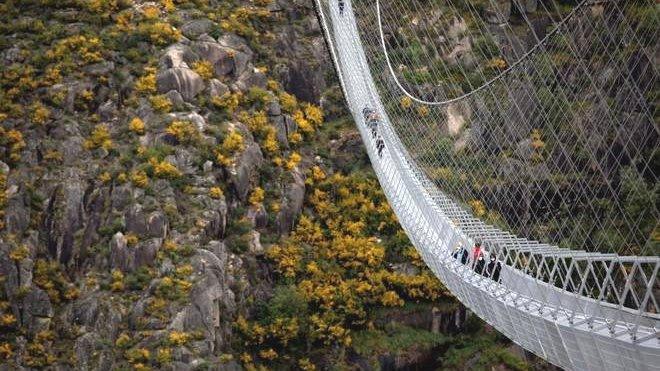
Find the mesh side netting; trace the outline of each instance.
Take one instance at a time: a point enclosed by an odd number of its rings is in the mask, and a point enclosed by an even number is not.
[[[395,1],[379,3],[385,46],[394,75],[390,73],[382,46],[375,2],[360,0],[351,2],[365,50],[382,99],[397,133],[419,166],[437,185],[481,219],[525,237],[571,248],[628,255],[658,255],[658,141],[657,110],[658,6],[654,1],[586,1],[572,5],[557,1]]]

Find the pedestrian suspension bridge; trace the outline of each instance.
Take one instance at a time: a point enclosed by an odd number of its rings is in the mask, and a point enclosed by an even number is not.
[[[657,75],[659,10],[654,0],[544,0],[315,0],[317,13],[349,107],[358,126],[378,179],[403,228],[429,267],[464,305],[519,345],[558,366],[574,370],[660,370],[659,193],[657,177],[660,166]],[[458,248],[471,249],[476,241],[481,241],[486,262],[492,255],[502,266],[498,281],[454,256]],[[375,111],[377,139],[365,121],[368,110]],[[380,157],[376,143],[385,143]]]

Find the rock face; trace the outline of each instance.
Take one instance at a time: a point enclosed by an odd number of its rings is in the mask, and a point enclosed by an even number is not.
[[[303,175],[299,172],[294,172],[293,181],[286,186],[281,210],[277,216],[277,223],[280,234],[286,234],[293,229],[296,220],[302,210],[305,192],[305,180]]]
[[[511,0],[496,0],[489,3],[484,11],[484,17],[487,22],[493,24],[500,24],[508,22],[509,18],[511,14]]]
[[[230,261],[234,259],[227,251],[223,244],[213,240],[208,246],[208,250],[198,249],[193,259],[192,264],[198,279],[197,283],[190,294],[190,304],[179,313],[176,320],[171,324],[169,328],[184,331],[203,331],[205,342],[204,346],[200,348],[201,356],[208,356],[216,350],[225,347],[231,336],[231,324],[226,321],[221,321],[221,317],[232,317],[236,311],[235,293],[230,289],[231,279]]]
[[[29,333],[33,334],[43,330],[47,329],[54,314],[54,312],[48,295],[44,290],[37,288],[33,288],[24,299],[23,304],[23,325],[28,329]]]
[[[215,27],[215,23],[208,19],[197,19],[188,22],[181,27],[181,31],[183,35],[191,39],[197,38],[203,34],[207,34],[211,32]]]
[[[175,67],[166,70],[158,74],[157,81],[158,89],[160,93],[166,93],[172,90],[174,90],[180,93],[184,100],[188,101],[192,101],[193,98],[204,89],[204,82],[200,76],[191,69],[179,67]]]
[[[83,204],[84,188],[79,170],[68,169],[64,177],[69,180],[67,183],[57,186],[52,192],[48,204],[45,224],[48,238],[47,245],[48,250],[51,256],[58,259],[62,263],[67,264],[73,256],[74,240],[74,233],[82,227],[83,219]]]
[[[468,106],[460,103],[448,105],[445,112],[446,114],[446,135],[453,137],[455,137],[460,134],[465,125],[470,121],[471,112]]]

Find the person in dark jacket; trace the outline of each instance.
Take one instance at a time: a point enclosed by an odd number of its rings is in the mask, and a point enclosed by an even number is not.
[[[376,145],[379,158],[382,158],[382,152],[385,146],[383,139],[379,136],[376,142]]]
[[[488,275],[493,281],[498,282],[500,281],[501,263],[497,260],[497,256],[493,253],[490,257],[490,261],[487,266],[486,269]]]
[[[338,0],[338,4],[339,10],[340,15],[343,15],[344,8],[345,4],[344,5],[344,0]]]
[[[459,260],[460,257],[460,260],[461,264],[466,265],[469,259],[469,252],[462,246],[460,246],[456,248],[456,250],[453,255],[454,259]]]
[[[365,106],[362,111],[363,117],[365,121],[367,121],[370,115],[374,112],[373,109],[369,108],[370,107]]]
[[[487,276],[486,267],[486,263],[484,259],[483,255],[482,255],[477,258],[475,266],[475,272],[484,276]]]

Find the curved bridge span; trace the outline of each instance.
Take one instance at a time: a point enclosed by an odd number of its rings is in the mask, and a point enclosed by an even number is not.
[[[315,0],[320,21],[349,107],[354,117],[381,185],[402,226],[429,267],[455,296],[480,317],[518,344],[556,365],[573,370],[660,370],[660,318],[657,313],[659,257],[655,256],[627,256],[569,249],[522,238],[481,221],[433,181],[398,135],[396,125],[382,99],[382,89],[374,79],[374,73],[386,73],[381,70],[375,71],[368,61],[358,23],[350,2],[344,0],[342,12],[336,0]],[[501,279],[498,283],[475,271],[470,264],[463,264],[454,254],[457,246],[471,247],[475,240],[483,241],[485,255],[495,254],[502,264]],[[363,112],[364,107],[373,109],[379,117],[377,131],[384,144],[383,156],[378,155],[377,141],[366,124]],[[634,292],[634,303],[630,304],[630,292]]]

